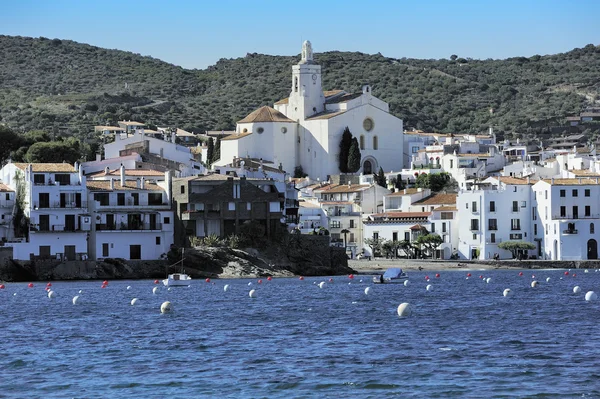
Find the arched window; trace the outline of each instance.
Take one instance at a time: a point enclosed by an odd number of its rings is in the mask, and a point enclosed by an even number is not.
[[[365,149],[365,146],[364,135],[361,135],[360,138],[360,149],[363,150]]]
[[[440,165],[440,157],[436,157],[436,164],[439,165]]]
[[[434,158],[432,157],[429,158],[429,163],[432,164],[433,164],[433,162]]]
[[[363,165],[363,174],[367,175],[373,173],[372,169],[372,165],[371,161],[367,160],[366,160]]]
[[[373,138],[373,149],[376,150],[378,149],[378,138],[379,137],[375,136]]]
[[[594,223],[590,223],[590,234],[594,234],[595,232],[595,228]]]

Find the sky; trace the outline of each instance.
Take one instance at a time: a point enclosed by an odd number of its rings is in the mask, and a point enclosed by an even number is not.
[[[299,55],[303,40],[311,40],[314,52],[337,51],[356,51],[396,58],[447,58],[454,53],[460,57],[481,59],[554,54],[590,44],[600,45],[600,0],[400,0],[392,1],[282,0],[278,1],[264,0],[171,0],[167,1],[113,0],[92,1],[82,0],[0,0],[0,34],[4,35],[68,39],[105,48],[124,50],[151,56],[182,67],[202,69],[214,64],[221,58],[237,58],[253,52],[274,55]]]

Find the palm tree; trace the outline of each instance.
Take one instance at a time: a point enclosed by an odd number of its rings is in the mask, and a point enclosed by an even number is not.
[[[344,245],[345,251],[347,248],[347,234],[351,232],[348,229],[344,229],[340,231],[342,232],[340,233],[344,234]]]

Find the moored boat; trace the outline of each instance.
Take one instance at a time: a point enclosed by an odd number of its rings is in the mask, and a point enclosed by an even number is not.
[[[390,268],[382,275],[373,277],[373,282],[377,284],[396,283],[404,283],[408,278],[407,273],[403,272],[401,268]]]

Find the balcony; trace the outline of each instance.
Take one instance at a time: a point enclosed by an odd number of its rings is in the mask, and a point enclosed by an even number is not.
[[[578,230],[576,229],[566,229],[568,230],[563,230],[563,234],[568,235],[578,234]]]
[[[34,202],[34,210],[47,209],[87,209],[87,201],[82,201],[79,203],[72,202],[68,203],[62,203],[59,201],[53,201],[55,202],[45,203]]]
[[[121,223],[119,224],[96,224],[96,231],[154,231],[158,231],[162,230],[162,223],[133,223],[129,224],[125,223]]]
[[[117,201],[110,201],[106,204],[99,203],[98,208],[102,209],[109,208],[124,208],[126,207],[138,209],[170,209],[170,204],[164,202],[155,204],[141,203],[134,203],[133,199],[129,199],[121,204]]]
[[[13,200],[2,200],[4,201],[0,201],[0,208],[10,208],[14,207],[15,203],[15,201]]]
[[[600,214],[595,214],[585,215],[569,213],[564,213],[566,214],[556,214],[552,216],[552,219],[556,220],[573,219],[598,219],[600,218]]]
[[[502,242],[502,239],[500,238],[496,238],[495,241],[490,241],[492,240],[488,238],[487,240],[486,238],[486,244],[498,244]]]
[[[30,232],[41,233],[46,233],[69,232],[79,232],[83,230],[74,226],[57,225],[45,226],[41,226],[38,224],[31,224],[29,228]]]

